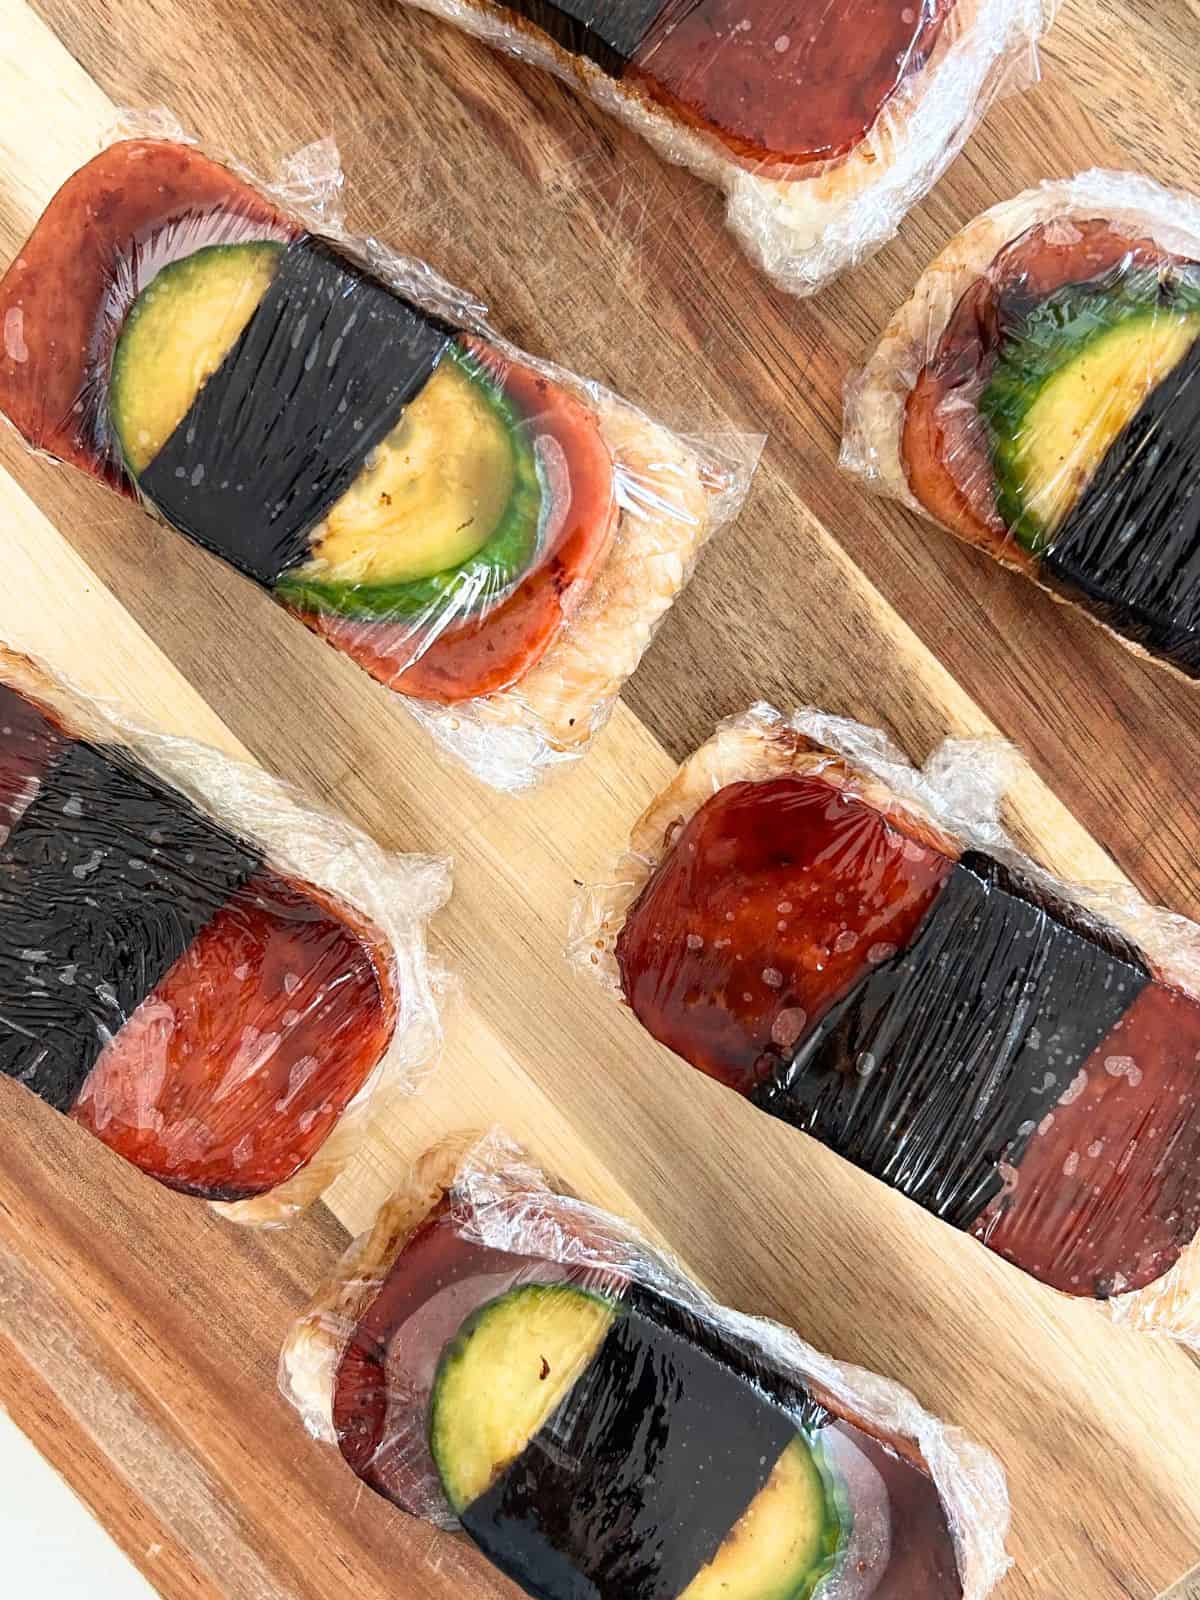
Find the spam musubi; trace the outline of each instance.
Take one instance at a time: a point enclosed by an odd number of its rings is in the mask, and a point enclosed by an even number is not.
[[[1187,924],[1143,904],[1098,906],[959,820],[897,755],[881,762],[878,739],[833,719],[787,719],[762,706],[726,725],[692,757],[639,821],[614,886],[595,891],[583,905],[573,949],[586,968],[603,974],[652,1035],[686,1060],[1066,1294],[1132,1303],[1173,1272],[1200,1227],[1200,1002],[1186,985]],[[843,741],[834,749],[820,741],[826,726]]]
[[[966,140],[998,90],[1036,74],[1036,44],[1054,9],[1042,0],[826,0],[819,7],[790,0],[647,0],[506,0],[409,0],[527,62],[549,68],[646,137],[660,153],[721,187],[728,198],[728,222],[743,246],[781,288],[810,295],[848,266],[861,262],[896,231],[910,206],[925,194]]]
[[[128,1161],[170,1188],[233,1206],[245,1220],[275,1220],[325,1186],[335,1156],[344,1161],[347,1112],[360,1107],[386,1059],[398,1060],[421,1027],[426,998],[418,916],[407,927],[413,948],[401,950],[406,870],[333,819],[323,819],[258,786],[235,820],[240,770],[213,751],[175,741],[156,747],[77,697],[27,659],[3,650],[0,660],[0,1071],[69,1116]],[[323,886],[280,864],[272,844],[279,832],[282,858],[304,857],[306,831],[345,853],[342,871],[374,885],[357,905],[335,880]],[[179,783],[182,775],[219,796],[212,807]]]
[[[808,1600],[826,1593],[848,1600],[957,1600],[984,1595],[1002,1568],[1007,1509],[1002,1473],[986,1453],[944,1432],[905,1392],[885,1383],[891,1420],[830,1377],[839,1371],[786,1330],[724,1311],[622,1223],[556,1194],[493,1139],[466,1154],[456,1141],[423,1157],[412,1188],[392,1198],[291,1333],[280,1368],[282,1385],[316,1434],[335,1442],[358,1477],[403,1510],[464,1532],[492,1563],[539,1600]]]
[[[158,137],[115,142],[63,185],[0,282],[0,407],[31,444],[132,496],[267,590],[304,623],[427,714],[452,740],[464,721],[526,730],[525,768],[580,747],[600,722],[711,527],[737,505],[749,466],[710,463],[615,397],[448,317],[457,306],[417,300],[401,267],[361,242],[321,234],[196,146]],[[487,742],[474,737],[476,767],[488,776]]]

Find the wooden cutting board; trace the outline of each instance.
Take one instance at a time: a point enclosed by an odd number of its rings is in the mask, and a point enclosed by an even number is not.
[[[751,698],[813,702],[884,725],[918,758],[947,733],[1006,733],[1029,753],[1008,817],[1023,843],[1060,872],[1131,878],[1154,897],[1200,914],[1199,692],[1135,660],[1090,625],[898,509],[866,499],[835,471],[842,380],[935,250],[978,209],[1034,180],[1100,161],[1187,183],[1200,149],[1200,11],[1195,0],[1066,0],[1037,90],[1000,106],[897,243],[813,304],[772,293],[723,232],[719,198],[555,84],[388,0],[121,0],[0,1],[0,265],[6,264],[57,185],[95,150],[118,105],[168,103],[201,137],[264,171],[295,146],[331,133],[343,149],[350,223],[429,260],[483,297],[516,340],[596,376],[684,428],[723,422],[771,435],[745,515],[708,553],[591,758],[530,799],[499,798],[437,760],[398,704],[221,565],[97,487],[0,437],[0,634],[166,727],[249,753],[396,847],[453,855],[457,888],[434,941],[461,978],[442,1066],[423,1097],[390,1108],[363,1159],[305,1221],[282,1233],[242,1232],[150,1184],[9,1083],[0,1083],[0,1399],[169,1600],[387,1600],[512,1594],[475,1555],[362,1491],[335,1453],[310,1443],[275,1391],[275,1358],[288,1322],[416,1152],[446,1130],[498,1120],[580,1191],[643,1222],[729,1302],[794,1324],[815,1344],[895,1376],[1002,1456],[1011,1477],[1015,1566],[1002,1600],[1152,1600],[1200,1559],[1200,1370],[1185,1351],[1113,1329],[1090,1307],[1055,1296],[833,1157],[690,1072],[566,966],[560,952],[574,880],[596,874],[675,761]]]

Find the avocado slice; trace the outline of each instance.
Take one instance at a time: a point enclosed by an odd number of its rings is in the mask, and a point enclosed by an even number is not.
[[[449,610],[473,612],[508,589],[527,569],[537,548],[543,496],[532,440],[502,386],[478,359],[459,346],[453,346],[351,485],[312,533],[312,559],[284,575],[275,588],[278,597],[301,609],[379,621]]]
[[[281,599],[300,609],[382,621],[433,613],[474,612],[507,591],[526,570],[536,551],[544,499],[533,443],[518,409],[487,366],[460,345],[445,345],[448,329],[439,336],[444,353],[400,412],[383,420],[364,462],[315,523],[299,528],[299,542],[270,536],[270,549],[287,546],[288,560],[251,563],[250,571],[273,586]],[[303,240],[290,250],[270,240],[204,247],[162,269],[133,304],[113,352],[109,410],[127,468],[170,519],[197,536],[179,500],[178,478],[197,495],[211,491],[212,478],[237,479],[241,503],[256,504],[245,465],[231,466],[227,444],[236,445],[239,428],[197,421],[215,374],[227,389],[230,361],[274,282],[307,262],[326,263],[317,243]],[[182,423],[191,417],[200,433],[198,464],[181,454]],[[396,352],[379,330],[384,366],[401,370],[405,345],[395,332]],[[270,376],[256,370],[255,387],[270,388]],[[242,420],[245,403],[239,400],[230,413]],[[316,304],[305,322],[311,326],[322,310]],[[345,342],[340,336],[330,350],[330,360]]]
[[[533,1284],[520,1287],[473,1312],[441,1355],[434,1384],[430,1413],[430,1446],[449,1501],[456,1514],[483,1494],[544,1424],[594,1356],[620,1309],[616,1300],[562,1284]]]
[[[111,367],[109,401],[110,413],[126,464],[135,478],[144,472],[184,418],[200,390],[238,340],[266,292],[277,269],[284,246],[271,240],[205,247],[161,269],[133,303],[115,347]]]
[[[634,1295],[635,1305],[565,1284],[522,1286],[476,1310],[445,1349],[435,1377],[430,1414],[430,1447],[448,1498],[467,1531],[505,1572],[553,1600],[583,1592],[635,1600],[809,1600],[842,1551],[852,1514],[817,1440],[740,1375],[654,1315],[654,1295]]]
[[[1163,280],[1158,273],[1144,271],[1117,281],[1067,286],[1028,311],[1005,337],[978,407],[990,429],[999,513],[1020,543],[1034,554],[1042,554],[1053,541],[1054,533],[1102,461],[1147,398],[1187,354],[1200,334],[1200,284],[1190,279]]]
[[[809,1600],[825,1577],[834,1569],[845,1534],[845,1522],[830,1514],[830,1487],[817,1459],[817,1451],[803,1434],[797,1434],[780,1456],[768,1480],[706,1566],[702,1568],[684,1590],[679,1600]]]

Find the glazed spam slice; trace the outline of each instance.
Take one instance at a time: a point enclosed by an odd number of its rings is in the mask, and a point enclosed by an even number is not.
[[[1191,202],[1129,175],[1088,174],[1072,183],[1047,184],[985,214],[953,241],[893,323],[851,397],[846,454],[958,535],[1033,575],[1064,599],[1076,602],[1128,640],[1195,677],[1200,670],[1200,576],[1197,510],[1200,499],[1200,211]]]
[[[458,1146],[424,1158],[417,1191],[392,1201],[291,1335],[281,1368],[285,1390],[367,1484],[408,1512],[459,1527],[508,1576],[541,1600],[768,1600],[836,1593],[848,1600],[935,1600],[964,1594],[947,1509],[914,1441],[884,1433],[802,1376],[673,1286],[652,1263],[609,1265],[602,1246],[605,1219],[540,1192],[516,1200],[533,1208],[528,1234],[493,1242],[476,1226],[469,1189],[455,1177]]]
[[[627,886],[581,934],[580,953],[610,974],[643,1026],[685,1060],[821,1142],[1035,1276],[1069,1294],[1103,1299],[1144,1289],[1169,1273],[1200,1227],[1200,1108],[1197,1104],[1200,1002],[1161,974],[1131,938],[1082,907],[1032,868],[965,844],[916,803],[765,709],[723,729],[692,758],[635,829]]]
[[[1039,0],[828,0],[817,6],[801,0],[555,0],[411,0],[526,61],[550,68],[649,139],[660,153],[720,185],[729,197],[728,220],[742,244],[776,282],[794,293],[811,294],[847,266],[863,259],[895,232],[912,202],[931,187],[987,106],[1006,69],[1030,70],[1036,37],[1051,15]]]
[[[340,242],[317,236],[242,179],[189,145],[139,138],[112,145],[64,184],[0,283],[0,408],[36,446],[141,499],[167,521],[263,586],[310,627],[402,695],[445,706],[487,700],[493,721],[538,716],[547,740],[570,746],[588,735],[595,705],[630,668],[708,527],[706,502],[693,457],[634,412],[455,326],[373,274]],[[659,496],[634,512],[636,490],[618,494],[622,470]]]
[[[263,1201],[314,1160],[383,1056],[396,1026],[398,999],[393,959],[384,936],[360,913],[330,893],[276,868],[251,833],[234,833],[152,768],[115,730],[26,659],[3,651],[0,673],[0,1071],[74,1119],[123,1157],[170,1188],[218,1201]]]
[[[835,0],[811,16],[800,6],[772,0],[702,0],[686,7],[660,0],[594,5],[585,0],[520,0],[494,9],[536,25],[564,51],[584,59],[715,142],[751,171],[772,173],[834,162],[862,143],[890,102],[927,65],[955,11],[955,0],[925,0],[917,6],[898,0]]]

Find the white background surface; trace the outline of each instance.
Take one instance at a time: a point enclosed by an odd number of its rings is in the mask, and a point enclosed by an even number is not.
[[[35,1596],[37,1600],[157,1600],[156,1594],[65,1483],[14,1424],[0,1410],[0,1549],[3,1553],[0,1592],[14,1597]]]

